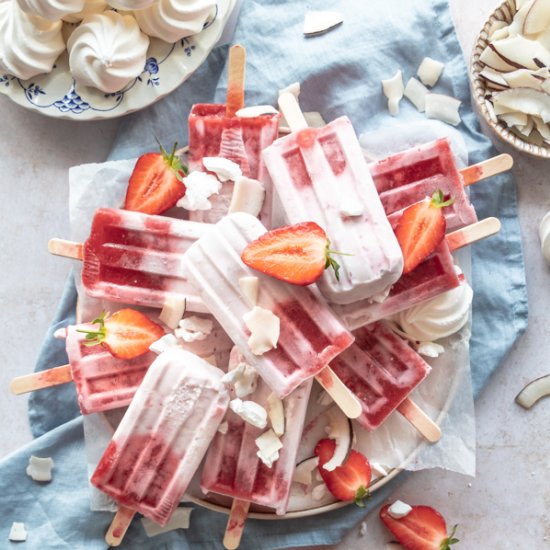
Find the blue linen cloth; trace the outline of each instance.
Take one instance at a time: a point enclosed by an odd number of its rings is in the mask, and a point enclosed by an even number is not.
[[[234,40],[247,48],[247,104],[276,103],[277,90],[295,81],[302,82],[301,105],[305,111],[320,111],[327,121],[344,114],[350,117],[358,133],[384,126],[388,116],[379,81],[402,69],[406,78],[413,76],[421,60],[427,55],[445,62],[445,71],[437,90],[462,100],[460,129],[466,141],[472,163],[496,154],[488,140],[481,134],[470,104],[466,67],[455,33],[446,0],[370,0],[367,8],[346,0],[318,0],[314,8],[340,11],[345,23],[325,36],[302,38],[303,17],[309,6],[287,0],[245,0]],[[86,462],[81,421],[72,386],[36,392],[29,400],[29,417],[36,440],[0,462],[0,513],[4,519],[0,527],[0,540],[6,541],[12,521],[24,521],[30,534],[24,548],[93,550],[106,548],[103,537],[112,515],[89,511]],[[515,186],[512,174],[504,174],[487,183],[473,186],[471,196],[480,218],[497,215],[504,225],[499,235],[472,247],[474,300],[471,357],[474,390],[477,395],[527,325],[527,302]],[[186,115],[194,102],[224,101],[227,47],[216,48],[199,70],[175,92],[151,107],[122,120],[110,159],[132,158],[155,147],[154,135],[164,143],[187,141]],[[321,516],[276,522],[248,521],[241,548],[264,549],[334,544],[364,517],[365,510],[350,506]],[[227,517],[197,507],[192,513],[191,528],[148,539],[138,522],[134,521],[121,548],[159,549],[220,548]],[[68,282],[55,319],[45,341],[36,367],[39,371],[67,362],[62,343],[53,339],[55,329],[73,322],[76,296],[73,282]],[[29,455],[52,456],[56,464],[53,482],[40,486],[24,474]],[[399,482],[400,477],[373,495],[366,510],[375,509]],[[407,101],[401,102],[401,122],[418,120],[423,117]]]

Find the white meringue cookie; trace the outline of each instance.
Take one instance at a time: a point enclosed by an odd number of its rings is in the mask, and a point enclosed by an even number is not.
[[[86,17],[93,14],[98,13],[105,11],[108,7],[106,0],[85,0],[85,2],[82,10],[78,12],[67,15],[62,19],[69,23],[76,23],[82,20]]]
[[[539,235],[541,243],[541,251],[544,258],[547,263],[550,264],[550,212],[547,212],[541,221],[539,228]]]
[[[72,13],[80,12],[84,8],[85,0],[16,0],[23,11],[30,14],[38,15],[52,21],[56,21]]]
[[[72,74],[78,84],[97,88],[105,93],[113,93],[121,89],[139,75],[144,69],[149,42],[149,38],[142,33],[134,18],[129,15],[122,15],[113,11],[107,11],[100,14],[94,14],[86,18],[72,34],[68,40],[67,47],[69,54],[69,63]]]
[[[117,9],[124,10],[139,10],[144,9],[157,2],[159,0],[109,0],[109,4],[113,7]]]
[[[0,0],[0,73],[7,73],[25,80],[39,74],[50,72],[56,60],[65,47],[62,35],[62,23],[50,21],[36,15],[30,15],[21,10],[18,3],[14,0]]]
[[[420,342],[432,342],[451,335],[459,331],[468,321],[473,292],[471,287],[464,281],[459,286],[432,299],[410,308],[396,315],[395,319],[409,339]]]
[[[142,30],[151,37],[159,38],[169,43],[173,43],[186,37],[196,34],[201,31],[208,17],[215,5],[215,0],[158,0],[158,2],[145,9],[133,12]]]

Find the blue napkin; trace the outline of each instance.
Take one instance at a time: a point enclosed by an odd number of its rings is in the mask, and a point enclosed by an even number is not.
[[[367,9],[345,0],[317,0],[315,9],[338,10],[344,17],[344,24],[322,37],[302,38],[303,18],[308,5],[287,0],[248,0],[244,2],[234,41],[247,47],[247,105],[274,103],[279,89],[295,81],[302,82],[301,105],[305,111],[320,111],[327,121],[344,114],[349,115],[358,133],[383,126],[389,120],[379,81],[402,69],[406,77],[413,76],[420,62],[427,54],[446,63],[439,90],[462,100],[460,128],[467,144],[472,163],[497,154],[481,132],[470,106],[467,71],[453,26],[446,0],[370,0]],[[105,548],[103,537],[112,515],[89,511],[86,463],[81,422],[74,398],[74,389],[67,387],[38,392],[30,399],[29,412],[33,430],[38,439],[0,463],[0,512],[4,520],[0,528],[0,540],[5,541],[12,521],[25,521],[30,536],[24,548],[55,549],[65,548],[93,550]],[[472,199],[481,218],[495,214],[503,223],[501,234],[473,247],[473,285],[475,292],[471,352],[473,382],[476,396],[527,325],[527,304],[515,185],[510,173],[472,187]],[[132,158],[155,147],[154,135],[167,144],[175,140],[185,144],[187,132],[186,117],[193,102],[224,101],[227,47],[215,49],[203,66],[178,90],[145,111],[127,117],[122,121],[110,159]],[[365,510],[350,506],[321,516],[276,522],[248,521],[241,548],[267,549],[336,543],[364,517]],[[134,521],[121,548],[157,549],[219,548],[227,517],[197,507],[193,512],[190,529],[147,539],[139,523]],[[68,283],[54,322],[44,344],[37,371],[67,362],[62,343],[52,340],[54,328],[71,323],[75,305],[74,284]],[[24,474],[29,455],[53,456],[56,464],[53,481],[41,487]],[[401,122],[420,120],[422,116],[407,101],[401,102]],[[395,487],[400,477],[373,495],[367,509],[374,509]]]

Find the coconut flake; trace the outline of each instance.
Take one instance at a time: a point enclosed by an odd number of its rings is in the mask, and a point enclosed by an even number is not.
[[[438,81],[445,66],[442,62],[433,59],[429,57],[425,57],[421,63],[417,71],[417,74],[423,84],[427,86],[433,87]]]
[[[280,319],[271,311],[255,305],[252,310],[246,313],[243,317],[245,324],[251,333],[248,343],[251,351],[256,355],[261,355],[274,348],[276,348],[280,333]]]
[[[217,431],[224,435],[227,433],[228,429],[229,426],[227,421],[225,421],[219,424]]]
[[[199,340],[203,340],[213,331],[213,321],[207,318],[203,318],[196,316],[191,316],[180,320],[179,327],[174,332],[176,337],[188,343]]]
[[[213,175],[198,171],[193,171],[185,177],[184,182],[186,188],[185,195],[177,202],[177,206],[191,211],[198,210],[209,210],[212,206],[208,198],[214,194],[218,194],[221,188],[221,182]]]
[[[521,112],[540,117],[544,123],[550,122],[550,95],[544,92],[528,88],[514,88],[516,89],[505,90],[501,92],[497,92],[493,94],[493,102],[496,114],[503,114],[503,112]]]
[[[425,112],[425,106],[426,96],[430,93],[428,89],[419,81],[414,77],[409,79],[406,86],[405,85],[404,95],[416,108],[420,112]]]
[[[178,507],[174,512],[165,526],[161,526],[158,524],[147,518],[142,518],[141,522],[147,535],[149,538],[171,531],[179,529],[188,529],[190,525],[190,516],[193,509],[192,508]]]
[[[186,305],[186,299],[170,295],[166,297],[159,318],[163,323],[171,329],[175,329],[185,313]]]
[[[279,450],[284,446],[272,429],[269,429],[257,438],[256,438],[255,442],[258,448],[257,455],[264,464],[270,468],[271,468],[273,464],[279,457]]]
[[[307,486],[311,485],[312,481],[312,473],[317,469],[319,460],[318,457],[313,457],[303,461],[296,466],[293,476],[292,481],[296,483],[300,483]]]
[[[343,22],[343,18],[340,13],[333,11],[308,11],[305,15],[304,21],[303,34],[307,36],[313,36],[325,33],[339,25]]]
[[[550,375],[546,375],[532,381],[524,387],[520,393],[515,398],[515,402],[526,409],[529,409],[541,399],[550,395]]]
[[[54,462],[51,457],[42,458],[31,455],[26,470],[27,475],[29,475],[34,481],[47,482],[51,481],[52,477],[52,473],[51,472],[54,466]]]
[[[253,401],[244,401],[239,398],[237,398],[230,401],[229,408],[246,422],[258,428],[262,429],[266,427],[267,423],[267,412],[265,408]]]
[[[434,342],[421,342],[415,345],[416,349],[419,354],[428,357],[435,358],[444,353],[446,349],[441,345]]]
[[[267,401],[269,409],[268,413],[272,428],[277,436],[281,437],[285,432],[285,423],[284,406],[283,401],[274,393],[272,393],[268,396]]]
[[[231,201],[229,206],[228,213],[239,212],[245,212],[255,216],[259,215],[263,205],[265,196],[265,190],[264,186],[260,181],[239,175],[235,181]]]
[[[384,95],[388,98],[388,108],[390,115],[394,116],[399,113],[399,103],[403,97],[404,89],[402,71],[398,70],[396,74],[392,78],[381,81]]]
[[[453,97],[441,94],[430,93],[426,97],[426,117],[439,120],[455,126],[459,124],[461,120],[459,113],[459,109],[461,101]]]
[[[239,286],[242,293],[251,306],[256,306],[257,304],[259,292],[259,281],[258,277],[254,276],[247,276],[239,278]]]
[[[412,510],[411,506],[397,499],[388,509],[388,513],[392,518],[396,519],[400,519],[406,517]]]
[[[15,542],[23,542],[27,540],[27,532],[25,528],[25,524],[22,522],[13,522],[8,536],[8,540]]]
[[[362,202],[355,196],[349,194],[345,194],[341,199],[339,208],[340,210],[340,214],[345,217],[355,217],[362,216],[364,212],[364,208]]]
[[[214,172],[219,180],[222,182],[230,181],[235,181],[237,177],[243,176],[240,166],[236,163],[228,159],[221,157],[205,157],[201,160],[204,166],[209,172]]]
[[[149,350],[159,355],[164,352],[175,347],[178,347],[178,343],[177,339],[174,334],[166,334],[158,340],[154,342],[149,346]]]

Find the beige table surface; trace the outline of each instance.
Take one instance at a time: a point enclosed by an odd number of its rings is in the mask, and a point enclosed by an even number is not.
[[[451,523],[458,522],[462,549],[550,549],[550,398],[527,413],[513,403],[514,396],[528,380],[550,372],[550,334],[546,325],[550,319],[550,270],[544,263],[540,253],[537,228],[541,218],[550,208],[550,164],[516,156],[515,172],[519,186],[520,216],[524,244],[530,308],[529,328],[476,403],[478,475],[473,479],[440,471],[425,471],[410,478],[391,496],[413,503],[426,503],[437,507]],[[104,160],[115,135],[118,122],[74,123],[49,119],[16,106],[4,96],[0,96],[0,251],[0,310],[3,314],[0,354],[0,457],[5,456],[31,439],[26,416],[26,398],[8,395],[7,388],[11,378],[31,371],[43,337],[55,310],[69,267],[68,263],[47,255],[46,244],[50,237],[68,235],[68,169],[71,165]],[[461,45],[469,52],[477,31],[495,4],[492,0],[451,0]],[[355,529],[338,548],[382,549],[390,536],[381,528],[376,514],[372,514],[367,520],[367,536],[361,537]]]

